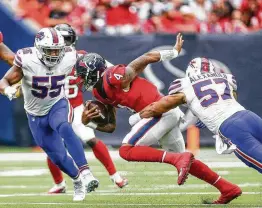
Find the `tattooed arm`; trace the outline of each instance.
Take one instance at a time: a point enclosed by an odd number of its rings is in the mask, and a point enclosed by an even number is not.
[[[175,93],[177,94],[168,95],[162,98],[158,101],[151,104],[144,108],[140,113],[140,117],[143,118],[157,117],[162,115],[164,113],[182,104],[186,103],[186,98],[184,93]]]
[[[13,61],[15,57],[15,55],[4,43],[0,43],[0,59],[1,59],[7,63],[12,66],[13,65]]]
[[[168,50],[154,51],[148,52],[137,58],[127,65],[125,72],[125,74],[122,80],[122,84],[121,85],[122,89],[126,89],[129,88],[130,84],[136,76],[142,72],[147,66],[149,64],[161,61],[172,60],[172,59],[177,57],[181,50],[184,41],[182,35],[179,33],[177,36],[176,43],[173,49],[174,50]]]

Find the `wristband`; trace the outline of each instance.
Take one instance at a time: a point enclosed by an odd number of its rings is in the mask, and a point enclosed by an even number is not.
[[[168,61],[173,59],[177,57],[179,53],[178,52],[175,48],[172,50],[163,50],[159,51],[161,57],[160,60],[163,61]]]
[[[96,129],[98,125],[98,124],[95,123],[91,121],[92,122],[90,122],[86,125],[84,126],[89,127],[93,129]]]

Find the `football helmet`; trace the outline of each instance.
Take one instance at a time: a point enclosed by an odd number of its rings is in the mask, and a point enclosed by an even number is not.
[[[104,58],[98,54],[94,53],[88,53],[78,58],[78,59],[75,66],[77,76],[82,78],[84,86],[86,90],[90,90],[90,88],[94,86],[103,74],[107,67],[106,62]]]
[[[43,28],[36,34],[35,39],[35,44],[34,44],[37,50],[37,55],[40,60],[48,67],[53,67],[61,61],[64,56],[65,52],[65,44],[63,36],[61,35],[59,31],[58,31],[53,28]]]
[[[59,24],[54,27],[54,28],[60,32],[64,38],[66,46],[75,46],[76,42],[78,38],[74,29],[68,24]]]
[[[195,59],[191,60],[187,68],[186,72],[186,76],[198,75],[204,73],[210,73],[215,72],[215,68],[213,64],[209,59],[205,58],[197,57],[199,58],[193,58]]]

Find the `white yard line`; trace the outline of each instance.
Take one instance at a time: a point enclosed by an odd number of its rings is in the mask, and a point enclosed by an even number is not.
[[[150,191],[155,190],[174,189],[178,188],[181,189],[196,189],[194,188],[204,189],[212,186],[208,185],[209,184],[186,184],[182,186],[180,186],[173,184],[169,184],[171,185],[151,185],[147,188],[144,188],[144,185],[129,185],[128,190],[132,190]],[[39,189],[50,188],[50,186],[45,186],[27,185],[0,185],[0,189]],[[238,186],[243,187],[261,187],[262,189],[262,183],[241,183],[243,184],[238,184]],[[107,187],[110,189],[104,190],[98,190],[95,192],[117,192],[118,190],[117,188],[115,191],[115,185],[109,185],[105,187]]]
[[[106,196],[150,196],[169,195],[217,195],[220,193],[216,192],[162,192],[154,193],[150,192],[152,193],[93,193],[89,195]],[[48,196],[52,197],[63,196],[67,195],[68,196],[72,196],[72,194],[56,194],[52,195],[45,193],[30,193],[24,194],[19,193],[15,194],[0,194],[0,198],[15,197],[22,197],[27,196],[25,197],[38,196]],[[243,195],[262,195],[262,192],[243,192]]]

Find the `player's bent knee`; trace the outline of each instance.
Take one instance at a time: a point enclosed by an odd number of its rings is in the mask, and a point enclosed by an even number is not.
[[[125,160],[129,161],[130,160],[129,153],[130,155],[130,150],[134,147],[132,146],[121,146],[119,150],[119,153],[120,157],[124,159]]]
[[[95,138],[93,138],[86,142],[87,146],[88,144],[92,149],[99,141],[99,139]]]

